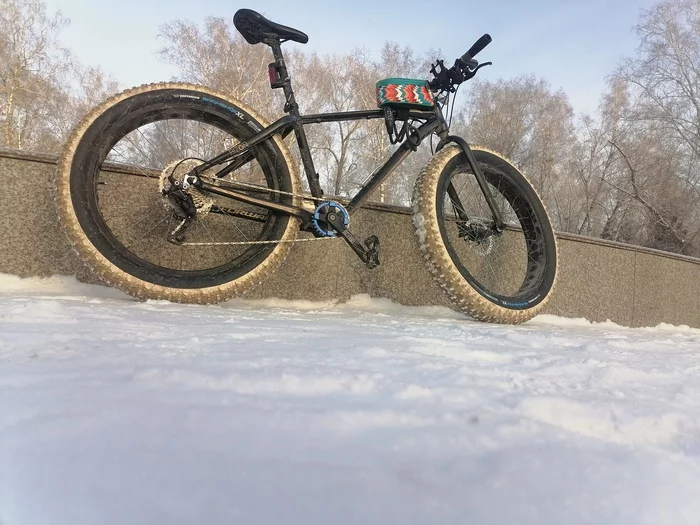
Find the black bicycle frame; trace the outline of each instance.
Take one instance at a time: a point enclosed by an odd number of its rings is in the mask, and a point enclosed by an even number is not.
[[[278,133],[284,136],[292,130],[306,139],[303,124],[384,118],[384,110],[371,110],[336,113],[318,114],[302,116],[286,115],[249,139],[236,145],[231,149],[195,168],[197,174],[217,165],[233,159],[232,163],[216,173],[216,177],[223,177],[251,160],[252,156],[249,152],[251,148]],[[433,112],[411,112],[410,119],[428,119],[416,129],[414,134],[406,138],[396,151],[390,156],[388,160],[373,173],[358,193],[348,204],[346,208],[349,214],[365,202],[382,182],[394,171],[413,150],[415,146],[441,127],[441,123]],[[269,208],[299,216],[297,208],[253,197],[201,181],[200,185],[202,189],[259,206]],[[302,159],[312,195],[320,204],[323,194],[308,148],[300,148]],[[310,157],[304,161],[305,152]]]
[[[273,89],[283,88],[285,96],[285,115],[250,138],[237,144],[232,148],[194,168],[192,173],[196,176],[219,164],[231,162],[215,174],[220,179],[253,159],[251,148],[277,134],[286,137],[289,133],[294,132],[309,186],[316,205],[322,203],[323,193],[304,129],[304,124],[311,124],[385,118],[385,112],[381,109],[304,115],[300,114],[282,54],[280,43],[271,45],[275,61],[269,67],[274,68],[277,79],[272,85]],[[423,123],[412,131],[385,163],[372,173],[358,192],[345,207],[349,215],[363,204],[383,182],[425,138],[435,132],[441,139],[438,149],[448,142],[455,142],[462,148],[492,211],[496,224],[502,223],[502,217],[473,154],[465,140],[449,135],[449,128],[437,103],[433,108],[425,110],[411,110],[405,112],[401,117]],[[310,212],[302,208],[258,198],[200,180],[196,186],[207,191],[261,207],[304,218],[310,218]],[[454,187],[449,195],[456,194]],[[269,193],[261,188],[261,193]]]

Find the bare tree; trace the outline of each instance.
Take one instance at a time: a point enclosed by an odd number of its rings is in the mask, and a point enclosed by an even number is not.
[[[569,176],[565,178],[569,184],[567,195],[570,202],[567,218],[561,225],[563,230],[581,234],[603,237],[608,239],[617,240],[621,217],[628,217],[626,212],[631,201],[626,192],[615,189],[625,178],[624,171],[617,154],[611,143],[620,141],[627,136],[626,125],[624,120],[630,106],[629,95],[623,82],[611,81],[608,92],[603,95],[597,118],[587,115],[581,116],[578,121],[576,142],[572,150],[569,166]],[[560,200],[566,197],[559,195]]]
[[[232,32],[228,21],[218,17],[207,17],[202,29],[192,22],[180,20],[166,24],[161,28],[160,35],[168,44],[160,50],[160,56],[167,62],[177,67],[180,71],[179,78],[185,81],[202,84],[221,91],[247,103],[267,118],[273,118],[281,113],[281,105],[270,88],[267,65],[274,60],[269,47],[262,44],[249,45],[238,32]]]
[[[59,14],[49,15],[42,0],[0,0],[0,115],[3,127],[0,136],[5,146],[24,149],[31,149],[54,153],[59,151],[67,135],[75,124],[88,110],[117,89],[117,84],[98,67],[85,67],[80,65],[71,53],[60,45],[59,38],[60,31],[69,22]]]
[[[66,63],[68,52],[58,44],[57,37],[66,20],[58,13],[52,17],[47,14],[45,4],[39,0],[0,0],[0,97],[2,104],[3,131],[2,135],[3,145],[11,147],[25,147],[38,115],[41,114],[41,100],[46,99],[55,88],[53,80]]]
[[[700,92],[700,43],[697,0],[666,0],[643,14],[637,29],[641,43],[636,56],[624,62],[612,78],[596,115],[575,117],[566,95],[533,76],[473,83],[469,108],[458,113],[455,128],[462,127],[471,141],[491,147],[513,160],[529,177],[548,204],[557,229],[695,254],[700,244],[700,165]],[[180,68],[182,78],[212,86],[243,99],[272,119],[282,106],[277,92],[270,91],[265,71],[271,55],[265,46],[250,46],[230,30],[224,19],[208,18],[202,31],[190,22],[172,22],[160,32],[169,42],[161,53],[163,58]],[[379,79],[394,76],[425,78],[434,51],[420,57],[413,49],[387,42],[374,62],[362,49],[341,55],[316,55],[295,51],[286,56],[303,112],[336,112],[376,107],[374,83]],[[394,150],[381,119],[309,126],[308,133],[326,192],[348,196]],[[413,178],[427,158],[414,155],[390,182],[380,186],[379,201],[407,204]]]
[[[371,64],[367,56],[360,50],[356,50],[349,54],[342,55],[338,54],[321,56],[314,54],[307,57],[297,56],[293,68],[293,74],[297,71],[299,81],[295,85],[305,85],[298,98],[307,111],[320,112],[339,112],[363,109],[367,108],[369,90],[366,82],[371,70]],[[313,125],[309,137],[312,149],[316,152],[317,169],[325,174],[326,192],[336,195],[348,195],[358,187],[360,180],[355,176],[360,175],[358,168],[358,161],[365,143],[364,129],[366,125],[362,120]]]
[[[528,75],[507,80],[489,81],[477,81],[471,86],[470,105],[463,120],[464,132],[472,142],[491,148],[510,159],[527,174],[538,191],[549,204],[559,229],[569,221],[567,206],[560,198],[564,187],[569,184],[568,164],[575,138],[572,109],[565,94],[561,91],[553,92],[546,81]]]
[[[367,85],[362,92],[361,108],[376,108],[376,81],[387,78],[407,78],[424,79],[428,77],[431,60],[442,55],[439,50],[431,50],[422,56],[409,46],[401,46],[392,42],[386,42],[381,48],[379,59],[372,62],[371,66],[364,70],[365,78],[359,82]],[[402,205],[410,205],[410,198],[415,180],[420,170],[428,161],[430,154],[430,148],[424,145],[416,153],[412,153],[386,181],[379,186],[378,194],[375,198],[380,202]],[[366,121],[363,126],[363,142],[356,163],[365,178],[381,165],[398,146],[392,145],[383,119]]]
[[[40,133],[43,137],[39,140],[42,150],[50,152],[57,152],[77,122],[92,109],[111,95],[117,92],[119,88],[117,82],[98,67],[83,66],[72,60],[62,73],[61,77],[55,79],[53,89],[47,91],[47,96],[40,101],[44,110],[43,123]]]
[[[693,243],[697,242],[700,229],[696,211],[700,204],[700,67],[700,3],[696,0],[667,0],[644,12],[636,29],[641,43],[635,56],[624,61],[616,72],[616,77],[628,85],[635,102],[626,123],[635,134],[634,145],[645,144],[639,151],[647,166],[640,170],[640,161],[630,152],[631,144],[626,148],[617,143],[619,154],[625,158],[630,176],[636,171],[635,181],[631,184],[630,194],[648,212],[647,245],[687,253],[700,253]]]

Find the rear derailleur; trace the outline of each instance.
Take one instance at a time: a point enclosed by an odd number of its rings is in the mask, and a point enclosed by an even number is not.
[[[349,221],[349,215],[343,206],[334,201],[328,201],[320,204],[313,213],[311,220],[310,229],[319,237],[332,237],[339,236],[343,238],[368,268],[372,269],[380,265],[379,256],[380,243],[377,236],[372,235],[364,241],[364,247],[348,229]]]
[[[170,183],[169,188],[162,190],[162,194],[168,198],[173,207],[175,215],[181,221],[175,229],[168,234],[167,241],[173,244],[180,245],[185,239],[185,233],[192,223],[197,214],[197,208],[192,196],[183,189],[183,184],[172,175],[167,178]]]

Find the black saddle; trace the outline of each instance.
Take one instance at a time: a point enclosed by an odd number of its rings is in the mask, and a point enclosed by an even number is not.
[[[308,36],[304,33],[293,28],[272,22],[253,10],[247,9],[239,9],[235,14],[233,20],[235,26],[249,44],[265,43],[269,45],[280,40],[290,40],[304,44],[308,43]]]

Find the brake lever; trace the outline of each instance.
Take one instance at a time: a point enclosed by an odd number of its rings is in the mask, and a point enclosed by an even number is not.
[[[478,71],[480,69],[483,67],[492,65],[492,62],[486,62],[479,64],[475,69],[464,72],[464,81],[468,80],[474,77]]]

